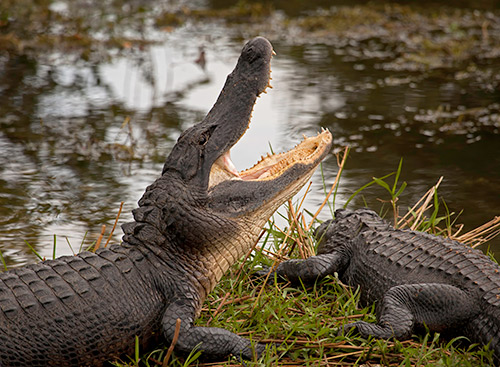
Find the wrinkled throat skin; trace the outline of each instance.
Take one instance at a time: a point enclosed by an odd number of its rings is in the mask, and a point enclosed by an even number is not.
[[[123,225],[123,244],[99,250],[95,253],[87,252],[0,273],[0,366],[22,365],[39,366],[99,366],[126,353],[133,353],[137,337],[142,351],[156,344],[158,338],[170,345],[178,327],[177,353],[188,353],[198,347],[206,359],[219,359],[232,355],[246,360],[260,356],[266,347],[261,344],[255,344],[224,329],[193,326],[204,300],[230,266],[252,248],[267,220],[280,205],[291,197],[307,182],[317,166],[330,151],[332,136],[326,129],[314,137],[306,138],[290,151],[264,157],[250,169],[238,171],[231,162],[230,150],[248,129],[255,100],[269,86],[272,45],[265,39],[257,36],[244,46],[235,68],[229,76],[215,104],[204,119],[182,133],[165,162],[161,176],[147,189],[133,213],[134,221]]]

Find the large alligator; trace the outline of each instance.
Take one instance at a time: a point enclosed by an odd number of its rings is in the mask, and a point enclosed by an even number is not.
[[[324,222],[316,231],[319,242],[316,256],[312,256],[304,260],[296,259],[281,262],[276,269],[276,273],[280,278],[285,277],[294,282],[301,280],[306,283],[336,273],[342,282],[360,289],[360,303],[367,305],[377,302],[377,324],[360,321],[344,325],[344,331],[355,330],[364,337],[390,338],[405,339],[425,326],[432,331],[442,332],[450,336],[463,335],[473,342],[489,346],[498,362],[500,358],[500,267],[480,251],[449,239],[415,231],[394,229],[371,210],[359,209],[355,211],[340,209],[335,212],[335,219]]]
[[[294,195],[308,180],[331,146],[331,134],[327,131],[306,139],[289,152],[268,156],[246,171],[238,172],[230,160],[229,150],[247,130],[256,98],[269,86],[272,46],[266,39],[258,37],[248,42],[244,47],[234,70],[229,76],[214,106],[202,121],[182,133],[167,159],[161,177],[148,187],[133,213],[135,221],[123,225],[123,244],[74,256],[68,256],[0,273],[0,366],[99,366],[124,354],[133,354],[136,336],[142,350],[147,349],[162,335],[168,346],[174,339],[177,320],[181,320],[175,350],[187,354],[196,347],[203,351],[204,358],[217,359],[232,355],[246,360],[262,354],[265,345],[255,344],[224,329],[194,326],[193,322],[200,312],[203,301],[229,267],[252,248],[267,220],[280,205]]]

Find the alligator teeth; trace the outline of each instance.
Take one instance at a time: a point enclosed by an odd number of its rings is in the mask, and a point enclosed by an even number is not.
[[[251,168],[244,170],[239,173],[239,178],[243,180],[260,180],[276,176],[297,162],[306,161],[315,152],[319,145],[319,142],[314,138],[309,138],[305,135],[303,135],[303,141],[299,143],[290,151],[282,153],[273,154],[267,153],[266,156],[261,156],[260,160],[256,163]],[[326,130],[322,129],[323,134]]]

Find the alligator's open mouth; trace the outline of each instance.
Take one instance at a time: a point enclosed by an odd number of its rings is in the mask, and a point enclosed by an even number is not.
[[[236,144],[241,138],[249,127],[252,111],[257,97],[270,86],[271,74],[271,58],[275,54],[268,40],[258,37],[245,44],[235,69],[229,76],[217,102],[207,116],[207,121],[217,116],[217,125],[221,127],[212,134],[213,150],[217,154],[217,158],[210,168],[210,173],[208,186],[209,190],[225,181],[236,181],[269,183],[274,180],[283,177],[295,167],[302,164],[302,168],[291,175],[290,182],[284,185],[292,184],[292,181],[297,180],[307,173],[309,167],[313,170],[328,152],[332,141],[332,136],[328,130],[324,130],[315,137],[306,138],[294,148],[287,152],[265,156],[251,168],[241,171],[236,169],[230,158],[230,148]],[[225,116],[221,120],[219,115]]]
[[[228,180],[259,181],[271,180],[280,176],[286,171],[295,165],[300,164],[306,165],[315,164],[324,154],[326,149],[330,146],[332,139],[331,133],[323,128],[321,133],[314,137],[304,137],[303,141],[289,151],[275,154],[268,154],[260,159],[253,167],[242,171],[238,171],[232,162],[230,156],[230,151],[226,152],[213,164],[210,174],[209,188],[214,186],[223,181]]]

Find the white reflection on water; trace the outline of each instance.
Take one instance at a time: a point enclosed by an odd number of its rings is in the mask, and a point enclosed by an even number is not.
[[[161,106],[167,100],[178,98],[177,103],[188,109],[197,110],[206,113],[213,105],[227,77],[236,63],[242,45],[228,40],[219,40],[211,49],[207,48],[207,70],[203,71],[195,62],[198,50],[195,41],[189,46],[166,41],[163,45],[152,47],[150,57],[154,65],[151,74],[154,78],[154,82],[147,82],[140,67],[134,64],[133,60],[121,58],[112,63],[101,67],[101,76],[111,88],[113,96],[132,110],[147,110],[155,106]],[[301,133],[314,134],[318,131],[317,119],[319,110],[325,110],[325,100],[312,91],[302,90],[300,99],[289,93],[293,86],[287,80],[290,72],[298,72],[293,63],[273,60],[272,89],[268,89],[266,94],[262,94],[255,107],[250,129],[233,150],[233,159],[238,168],[243,169],[252,165],[260,155],[268,153],[270,145],[276,151],[288,149],[301,139]],[[333,94],[327,98],[334,110],[343,104],[341,97]],[[186,128],[197,121],[186,122]],[[222,43],[226,47],[219,47]],[[184,55],[183,59],[177,55]]]

